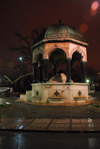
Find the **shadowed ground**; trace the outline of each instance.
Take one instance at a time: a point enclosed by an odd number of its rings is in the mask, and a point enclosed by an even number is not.
[[[93,104],[81,105],[74,105],[70,106],[68,105],[64,105],[60,106],[56,104],[48,105],[37,105],[21,102],[16,102],[16,99],[18,98],[12,97],[6,97],[8,98],[3,97],[4,101],[8,101],[13,104],[11,105],[13,106],[9,106],[4,108],[0,108],[0,118],[4,117],[11,118],[19,118],[17,117],[26,118],[51,118],[63,119],[70,118],[78,118],[76,119],[83,118],[93,118],[95,119],[100,118],[100,112],[99,108],[96,108],[96,104],[98,106],[99,104],[94,102]]]

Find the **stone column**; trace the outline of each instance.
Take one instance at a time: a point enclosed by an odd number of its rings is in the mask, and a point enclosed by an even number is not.
[[[44,59],[43,62],[43,82],[47,82],[48,80],[48,64],[49,60],[48,59]]]
[[[53,70],[54,75],[56,75],[56,69],[57,71],[56,65],[54,65]]]
[[[86,70],[86,62],[81,62],[81,82],[84,83],[85,83]]]
[[[42,82],[42,66],[37,67],[39,68],[39,82]]]
[[[71,82],[71,59],[67,59],[66,62],[66,66],[67,66],[66,70],[66,74],[67,78],[66,82]]]
[[[37,83],[37,70],[36,70],[38,63],[36,62],[37,63],[33,63],[33,83]]]

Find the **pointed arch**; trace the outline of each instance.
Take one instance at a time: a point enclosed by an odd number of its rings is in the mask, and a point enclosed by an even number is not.
[[[41,55],[42,55],[42,60],[43,58],[43,51],[40,49],[34,52],[34,56],[33,63],[36,62],[38,62],[38,56]]]
[[[82,61],[88,62],[87,61],[87,56],[84,51],[80,48],[76,49],[78,48],[75,48],[71,49],[69,56],[72,60],[72,56],[74,52],[79,52],[80,53],[82,57]]]
[[[49,59],[49,58],[51,54],[55,49],[56,48],[60,49],[64,51],[66,55],[66,59],[68,56],[68,50],[65,48],[59,45],[55,45],[51,46],[48,50],[45,51],[44,55],[44,59]]]

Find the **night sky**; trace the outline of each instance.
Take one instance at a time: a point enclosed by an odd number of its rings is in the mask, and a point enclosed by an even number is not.
[[[99,7],[100,0],[98,0],[98,7],[94,10],[91,8],[94,1],[92,0],[0,0],[0,66],[4,65],[3,60],[8,60],[12,61],[15,60],[16,62],[20,54],[16,52],[15,53],[9,52],[8,51],[9,48],[18,47],[22,44],[20,42],[18,39],[15,35],[16,30],[17,31],[23,34],[23,35],[30,36],[32,31],[35,27],[40,30],[42,27],[46,28],[53,24],[57,24],[59,23],[59,19],[61,19],[62,24],[66,24],[66,25],[74,27],[82,32],[82,33],[85,37],[86,41],[89,45],[88,50],[88,61],[87,65],[92,66],[100,71],[100,5]]]

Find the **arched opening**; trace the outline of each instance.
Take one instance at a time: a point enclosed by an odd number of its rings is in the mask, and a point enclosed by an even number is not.
[[[75,51],[77,52],[74,52],[72,56],[71,69],[71,78],[73,81],[74,82],[81,82],[81,66],[82,56],[79,52]]]
[[[49,80],[50,78],[51,77],[55,75],[57,74],[55,73],[65,73],[66,75],[66,54],[62,49],[56,48],[56,50],[55,48],[51,54],[50,53],[49,62],[50,62],[49,67],[50,65],[49,74]]]

